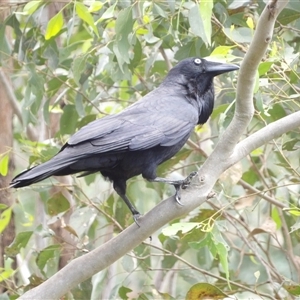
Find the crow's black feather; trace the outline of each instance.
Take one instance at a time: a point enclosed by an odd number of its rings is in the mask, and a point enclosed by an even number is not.
[[[189,58],[182,61],[172,69],[158,88],[149,93],[137,102],[116,115],[109,116],[93,121],[76,132],[62,148],[58,154],[48,161],[23,172],[15,177],[11,183],[11,187],[23,187],[40,181],[51,176],[60,176],[82,172],[86,174],[98,172],[112,181],[115,189],[129,207],[136,221],[139,214],[126,197],[126,180],[141,173],[145,179],[152,181],[160,181],[173,184],[177,187],[182,181],[172,181],[156,177],[156,169],[158,165],[174,156],[186,142],[194,128],[198,124],[205,124],[212,112],[214,104],[214,97],[213,76],[239,69],[234,65],[212,62],[199,58]]]

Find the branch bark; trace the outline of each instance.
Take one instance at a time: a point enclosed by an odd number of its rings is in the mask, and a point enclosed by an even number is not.
[[[61,297],[78,284],[107,267],[144,241],[154,232],[173,219],[186,214],[206,201],[209,194],[220,175],[233,164],[250,153],[254,149],[280,136],[284,133],[300,126],[300,112],[295,113],[273,123],[267,126],[241,142],[238,141],[251,120],[254,111],[252,101],[256,70],[266,50],[271,38],[276,18],[288,2],[288,0],[282,1],[271,0],[266,7],[261,16],[250,48],[241,66],[238,81],[236,110],[232,122],[222,136],[214,151],[199,171],[199,182],[193,182],[190,188],[182,191],[182,201],[185,206],[178,206],[173,197],[164,200],[145,215],[139,219],[140,227],[133,224],[117,236],[89,253],[71,261],[67,266],[39,286],[25,293],[20,299],[57,299]]]

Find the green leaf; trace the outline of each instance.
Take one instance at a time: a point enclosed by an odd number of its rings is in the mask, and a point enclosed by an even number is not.
[[[66,105],[63,109],[63,114],[60,120],[60,132],[62,135],[67,134],[72,134],[75,132],[77,121],[79,117],[75,107],[74,105]]]
[[[0,235],[3,232],[9,223],[11,219],[12,210],[13,209],[9,208],[5,210],[1,213],[0,218]]]
[[[42,3],[44,2],[40,0],[38,1],[30,1],[25,5],[23,9],[23,13],[30,15],[34,13],[39,7],[41,3]]]
[[[119,35],[125,34],[127,36],[131,33],[134,21],[132,17],[132,7],[127,7],[127,8],[121,11],[118,15],[115,26],[116,34]]]
[[[80,55],[74,59],[73,66],[72,65],[73,72],[73,76],[74,80],[78,86],[81,86],[80,81],[81,77],[83,73],[86,68],[86,64],[87,56],[85,53],[84,55]]]
[[[217,243],[216,246],[216,250],[219,256],[220,260],[220,262],[225,273],[226,277],[226,278],[228,281],[228,286],[229,284],[229,273],[228,256],[228,248],[227,244],[225,245],[222,243]]]
[[[154,2],[153,5],[153,13],[159,15],[164,18],[168,18],[167,12],[165,12],[163,8],[162,9],[159,5]]]
[[[291,295],[296,296],[300,296],[300,285],[295,283],[292,283],[288,284],[284,284],[283,286]]]
[[[78,124],[78,128],[82,128],[82,127],[95,120],[96,118],[97,120],[97,115],[95,114],[91,114],[89,115],[88,115],[84,117],[80,120]]]
[[[255,29],[254,28],[254,24],[253,19],[252,17],[247,17],[246,23],[251,30]]]
[[[6,32],[6,28],[5,24],[1,24],[1,21],[0,24],[0,66],[4,63],[7,58],[11,55],[11,50],[10,45],[7,40]]]
[[[69,202],[64,195],[60,192],[59,192],[55,194],[47,201],[47,211],[50,216],[54,216],[59,214],[59,213],[67,211],[70,207],[70,203]]]
[[[219,257],[220,261],[220,263],[226,275],[227,281],[229,278],[229,274],[228,255],[229,247],[228,245],[222,236],[217,226],[213,226],[212,231],[208,232],[204,239],[198,242],[190,242],[189,245],[194,249],[198,250],[203,247],[207,246],[209,249],[211,253],[215,258]],[[229,281],[228,284],[229,286]]]
[[[78,15],[82,20],[92,27],[93,30],[95,34],[99,37],[99,34],[96,26],[95,25],[94,20],[92,16],[87,8],[83,3],[77,2],[75,4],[75,8]]]
[[[224,114],[228,109],[230,105],[231,104],[225,103],[227,104],[222,104],[216,107],[213,111],[212,116],[211,114],[211,119],[213,120],[218,117],[222,114]]]
[[[132,60],[131,59],[130,68],[132,70],[138,67],[141,61],[143,54],[143,50],[140,42],[137,38],[134,48],[134,56]]]
[[[300,209],[296,207],[294,208],[285,208],[284,211],[287,211],[291,214],[297,217],[300,217]]]
[[[39,154],[39,155],[41,162],[45,162],[49,160],[51,158],[58,153],[59,149],[59,148],[54,146],[48,145],[47,145],[43,147]]]
[[[36,276],[38,275],[32,274],[28,279],[30,283],[31,288],[32,287],[35,287],[41,284],[45,281],[43,278]]]
[[[120,12],[118,15],[115,26],[116,34],[116,40],[113,47],[114,53],[116,54],[120,69],[124,72],[123,65],[124,63],[129,64],[130,62],[130,55],[129,57],[131,44],[129,42],[129,35],[132,31],[134,21],[132,17],[132,7],[128,7]]]
[[[0,210],[3,210],[7,208],[8,206],[6,204],[0,203]]]
[[[185,223],[181,222],[183,223],[174,223],[170,226],[163,229],[162,232],[165,236],[173,236],[177,234],[180,231],[184,234],[199,226],[199,223],[195,222],[191,222]]]
[[[9,246],[5,248],[5,254],[11,257],[15,257],[18,254],[20,253],[20,249],[23,248],[25,248],[29,241],[33,233],[33,231],[25,231],[18,233],[13,242]]]
[[[53,37],[59,33],[63,26],[63,15],[61,10],[59,13],[58,13],[53,17],[52,17],[48,23],[45,35],[45,39],[48,40]]]
[[[91,64],[87,62],[85,68],[81,74],[80,80],[79,81],[80,85],[83,85],[91,75],[92,74],[94,69],[94,65]]]
[[[273,62],[262,62],[261,64],[260,62],[258,69],[259,77],[260,77],[268,72],[273,64]]]
[[[200,7],[195,5],[189,10],[188,17],[188,18],[191,29],[192,32],[199,37],[207,44],[209,44],[209,42],[206,36],[206,35],[202,19],[199,8]]]
[[[286,116],[287,115],[287,111],[284,108],[280,103],[276,103],[272,108],[268,110],[268,115],[267,116],[269,120],[269,122],[273,122],[282,118]]]
[[[131,289],[124,286],[121,286],[119,289],[118,293],[121,299],[123,300],[127,300],[129,299],[127,295],[127,293],[133,292],[132,291]]]
[[[252,157],[256,157],[260,156],[264,153],[264,149],[261,147],[259,148],[258,148],[252,151],[251,154]]]
[[[17,14],[13,14],[13,15],[8,16],[6,20],[5,21],[6,25],[7,25],[11,26],[14,30],[14,33],[17,35],[16,40],[22,36],[23,34],[21,29],[20,28],[20,23],[16,15]]]
[[[278,208],[275,206],[274,206],[271,213],[272,217],[272,219],[276,224],[276,229],[279,230],[281,228],[282,224],[281,216],[280,215],[278,211]],[[299,217],[300,215],[300,209],[299,211]]]
[[[296,151],[297,149],[298,148],[294,146],[300,141],[297,139],[293,139],[291,140],[290,140],[286,142],[282,145],[282,149],[284,150],[291,151]]]
[[[181,46],[178,50],[175,55],[175,58],[178,60],[182,60],[186,58],[187,57],[199,56],[197,52],[197,48],[198,48],[195,40],[192,40]],[[201,39],[200,41],[203,43]]]
[[[219,46],[217,47],[216,47],[210,55],[211,56],[224,56],[224,57],[228,55],[232,48],[233,50],[234,46]]]
[[[85,112],[83,104],[83,97],[81,93],[77,93],[75,99],[75,105],[77,113],[78,113],[79,117],[83,117],[85,114]]]
[[[27,121],[25,118],[28,117],[31,122],[35,123],[36,121],[36,117],[44,95],[45,85],[44,87],[45,82],[45,78],[40,74],[37,74],[36,66],[32,63],[27,63],[26,68],[29,72],[30,73],[30,77],[25,91],[25,95],[24,99],[23,108],[26,111],[23,111],[23,116],[25,120]],[[27,113],[30,115],[26,116],[26,114]]]
[[[210,299],[222,299],[228,297],[228,295],[224,293],[220,289],[215,286],[208,283],[197,283],[190,288],[186,296],[185,300],[191,300]]]
[[[206,38],[208,44],[211,45],[212,23],[211,19],[212,15],[213,4],[213,0],[207,0],[203,1],[200,1],[199,9],[204,30]]]
[[[47,64],[52,70],[56,70],[58,66],[59,61],[58,50],[56,42],[54,39],[53,39],[44,44],[46,45],[46,47],[44,52],[43,53],[43,57],[47,59]]]
[[[103,20],[112,18],[114,15],[114,10],[118,1],[115,1],[115,3],[113,5],[109,6],[107,10],[106,10],[98,21],[99,22],[101,22]]]
[[[241,27],[236,28],[224,28],[224,33],[231,39],[235,40],[235,42],[240,43],[249,43],[251,42],[253,37],[252,35],[252,31],[250,28],[246,27]]]
[[[300,219],[299,217],[295,224],[290,227],[290,232],[292,232],[296,231],[300,229]],[[296,211],[293,211],[294,216],[296,213]]]
[[[300,12],[298,11],[293,10],[289,9],[285,9],[279,14],[278,19],[278,23],[279,21],[282,25],[286,25],[300,18]],[[297,2],[296,0],[295,3]]]
[[[67,81],[68,77],[64,75],[58,75],[60,76],[56,76],[49,81],[47,83],[47,93],[51,98],[57,92],[58,92],[62,85]]]
[[[192,247],[191,248],[198,250],[206,246],[208,246],[210,249],[211,242],[211,238],[210,233],[207,233],[203,239],[201,241],[197,242],[191,242],[188,244]]]
[[[0,270],[0,282],[6,281],[8,279],[13,275],[14,271],[13,269],[5,269],[3,270],[4,271]],[[12,298],[4,298],[4,296],[1,296],[1,299],[7,300]]]
[[[82,45],[82,41],[77,41],[76,39],[76,42],[74,42],[69,45],[59,49],[59,62],[61,63],[65,62],[63,63],[69,62],[71,57],[72,57],[72,61],[73,59],[74,58],[72,52],[77,50],[80,45]],[[75,36],[78,37],[78,36],[79,35]]]
[[[11,278],[15,271],[12,266],[13,266],[13,264],[14,260],[11,258],[3,256],[4,268],[1,265],[0,270],[0,283],[3,282],[7,281],[6,280]],[[18,299],[13,297],[12,298],[7,296],[7,295],[3,293],[0,295],[0,299],[3,300]]]
[[[60,245],[52,245],[43,249],[38,255],[36,259],[37,266],[38,266],[41,271],[43,271],[43,270],[46,265],[48,261],[54,258],[57,258],[60,248],[61,248]]]
[[[1,157],[0,155],[0,175],[5,176],[7,175],[9,167],[9,155],[8,153]]]
[[[90,6],[88,10],[90,11],[88,12],[94,12],[98,11],[103,7],[103,3],[99,1],[93,1]]]
[[[260,92],[258,92],[255,98],[255,108],[259,111],[257,112],[261,112],[263,113],[265,111],[263,98]]]
[[[254,94],[258,92],[260,86],[259,82],[260,84],[259,79],[259,75],[258,71],[256,72],[255,83],[253,91]]]

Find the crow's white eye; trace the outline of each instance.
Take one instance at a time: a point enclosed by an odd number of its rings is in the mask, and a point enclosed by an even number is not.
[[[195,60],[194,58],[194,62],[196,65],[200,65],[201,63],[201,59],[197,58]]]

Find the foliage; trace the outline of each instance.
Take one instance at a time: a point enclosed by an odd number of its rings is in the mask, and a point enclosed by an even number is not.
[[[11,8],[11,13],[0,27],[0,50],[1,66],[11,77],[16,99],[22,118],[14,121],[16,173],[29,166],[45,161],[54,155],[72,133],[96,118],[120,111],[160,84],[168,70],[169,66],[186,57],[198,56],[238,63],[242,60],[253,34],[263,3],[252,4],[247,1],[187,1],[74,1],[56,4],[43,1],[33,1]],[[215,187],[216,197],[189,215],[174,221],[108,269],[97,274],[70,292],[75,299],[102,298],[142,299],[179,298],[195,299],[193,293],[199,289],[213,297],[223,297],[224,293],[244,298],[260,295],[264,297],[287,297],[297,291],[299,267],[299,213],[299,130],[289,133],[257,150],[225,173]],[[72,257],[79,256],[103,243],[133,222],[128,209],[112,190],[111,184],[98,175],[90,175],[83,178],[72,177],[71,185],[54,178],[16,192],[17,203],[11,208],[1,207],[0,229],[4,229],[13,209],[17,227],[15,242],[7,249],[7,265],[1,270],[0,281],[12,281],[16,289],[9,294],[16,295],[48,278],[57,270],[67,242],[48,226],[60,218],[63,230],[72,238]],[[256,112],[246,135],[250,135],[262,127],[299,109],[299,51],[300,13],[299,6],[292,1],[278,19],[276,34],[263,62],[259,65],[254,101]],[[235,74],[229,73],[214,80],[218,96],[215,110],[209,122],[201,128],[196,129],[189,142],[178,155],[159,168],[159,173],[173,177],[184,176],[197,169],[211,152],[218,136],[230,122],[234,109]],[[172,195],[173,190],[167,186],[149,183],[139,177],[129,181],[128,194],[140,212],[146,212],[165,197]],[[6,175],[9,156],[3,152],[0,156],[0,174]],[[12,268],[9,258],[17,255],[22,262],[17,270]],[[10,26],[13,36],[10,42],[4,32]],[[35,138],[31,138],[25,128],[34,128]],[[13,61],[13,69],[5,69],[9,60]]]

